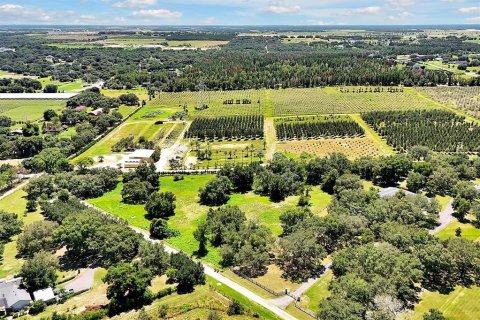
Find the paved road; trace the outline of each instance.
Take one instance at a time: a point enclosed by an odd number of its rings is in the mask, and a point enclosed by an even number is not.
[[[66,290],[70,290],[72,289],[75,293],[78,292],[84,291],[93,288],[95,269],[89,268],[86,269],[86,270],[82,272],[82,273],[72,280],[68,282],[64,286]]]
[[[454,219],[453,215],[454,211],[453,206],[452,207],[453,200],[450,200],[445,209],[440,212],[439,215],[439,221],[440,225],[429,231],[430,234],[434,234],[437,233],[448,225]]]

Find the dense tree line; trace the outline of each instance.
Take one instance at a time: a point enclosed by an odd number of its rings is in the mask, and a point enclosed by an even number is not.
[[[439,110],[433,110],[429,111],[401,111],[373,112],[362,114],[362,118],[382,136],[386,138],[387,142],[397,150],[403,152],[414,146],[420,145],[425,146],[434,151],[443,152],[476,152],[480,151],[480,127],[476,124],[472,122],[467,122],[465,118],[450,112]]]
[[[0,93],[33,93],[37,91],[42,89],[42,85],[39,80],[28,78],[13,79],[9,78],[0,78]]]
[[[213,118],[195,118],[185,135],[187,138],[210,139],[208,140],[220,139],[218,140],[227,139],[250,139],[263,138],[264,116],[255,116],[233,116]]]
[[[91,82],[101,79],[106,80],[106,87],[119,89],[145,85],[155,90],[166,91],[196,91],[199,77],[203,79],[208,90],[219,90],[257,88],[315,87],[327,85],[422,85],[449,84],[449,75],[442,71],[424,70],[415,70],[411,68],[397,68],[389,57],[394,55],[393,50],[398,46],[404,48],[397,54],[409,54],[420,53],[420,47],[430,51],[446,50],[463,54],[469,50],[475,50],[479,45],[472,43],[432,40],[408,51],[412,43],[393,42],[390,46],[347,47],[341,50],[327,43],[305,44],[284,44],[279,37],[235,37],[220,51],[215,50],[199,51],[163,51],[145,48],[129,50],[110,48],[72,48],[62,49],[43,45],[44,40],[27,36],[2,34],[0,39],[7,46],[17,50],[0,54],[0,62],[8,71],[41,76],[52,76],[54,80],[69,81],[80,79]],[[171,71],[176,69],[182,70],[179,74]],[[453,82],[465,83],[459,78]],[[51,62],[46,60],[46,56],[52,57]],[[268,45],[268,55],[264,46]]]
[[[316,119],[308,121],[285,121],[281,120],[275,123],[276,133],[278,139],[283,140],[317,138],[327,138],[350,137],[355,137],[364,135],[364,129],[354,121],[350,120],[337,119],[329,120],[314,120]]]

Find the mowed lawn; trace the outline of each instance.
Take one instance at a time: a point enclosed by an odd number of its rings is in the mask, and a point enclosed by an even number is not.
[[[176,195],[176,214],[169,219],[169,225],[180,232],[180,236],[166,240],[172,245],[190,254],[194,253],[198,248],[198,242],[193,238],[193,233],[199,223],[205,219],[209,207],[200,204],[198,194],[200,188],[205,186],[208,181],[212,179],[214,175],[185,175],[184,180],[176,181],[170,176],[160,177],[160,192],[171,191]],[[275,235],[279,235],[282,231],[279,218],[282,212],[295,207],[298,201],[298,196],[288,198],[282,202],[276,203],[272,202],[266,197],[249,192],[245,194],[233,194],[228,204],[239,206],[249,219],[253,219],[267,226]],[[144,205],[130,205],[122,202],[121,193],[123,186],[120,182],[116,189],[99,198],[87,200],[88,202],[114,215],[125,219],[131,225],[148,230],[151,223],[145,217]],[[315,201],[311,209],[315,212],[322,213],[331,201],[331,197],[315,189],[312,193]],[[219,250],[215,248],[209,247],[209,252],[204,260],[215,265],[219,263],[220,259]]]
[[[441,294],[437,292],[433,292],[425,291],[421,296],[421,300],[415,307],[414,311],[408,314],[408,316],[404,319],[415,320],[419,320],[423,319],[423,315],[433,308],[438,309],[443,312],[448,319],[463,320],[475,320],[479,319],[480,311],[480,287],[475,287],[467,288],[461,287],[457,287],[454,291],[448,294]]]
[[[56,110],[60,110],[64,108],[67,102],[63,100],[0,100],[0,115],[9,117],[16,121],[32,121],[37,120],[42,118],[45,110],[51,109]]]
[[[11,213],[16,213],[23,222],[24,226],[36,221],[43,220],[43,216],[38,212],[29,213],[25,215],[26,201],[25,197],[26,195],[25,191],[20,189],[4,198],[0,200],[0,210],[4,210]],[[11,242],[6,243],[1,261],[0,262],[0,279],[5,278],[12,278],[19,272],[23,264],[23,259],[16,258],[17,253],[16,244],[17,236],[13,237]]]
[[[476,228],[473,224],[469,223],[463,223],[455,219],[450,223],[443,229],[437,234],[438,238],[444,240],[444,239],[456,237],[456,232],[457,228],[461,228],[462,231],[461,236],[466,239],[474,241],[480,241],[480,229]]]

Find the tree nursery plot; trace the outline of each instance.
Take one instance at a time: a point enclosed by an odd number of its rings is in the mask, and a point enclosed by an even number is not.
[[[270,94],[273,111],[273,116],[300,115],[337,114],[359,113],[380,110],[384,111],[391,110],[404,110],[427,109],[434,108],[435,104],[419,97],[415,90],[411,88],[385,87],[329,87],[325,88],[272,90]]]
[[[308,117],[282,118],[275,120],[277,140],[286,140],[297,139],[297,140],[313,138],[327,138],[356,137],[363,136],[365,133],[362,127],[350,118],[343,116],[339,117],[321,116],[312,116]]]
[[[303,140],[299,141],[297,140],[281,142],[277,143],[277,150],[281,152],[286,152],[290,154],[298,156],[304,152],[316,155],[316,156],[323,157],[333,153],[341,152],[351,159],[358,158],[362,156],[375,156],[385,154],[375,140],[371,138],[339,138],[337,139],[329,139]]]
[[[186,138],[196,138],[201,140],[208,139],[212,140],[216,139],[218,140],[235,138],[236,139],[252,139],[263,138],[264,116],[229,116],[231,117],[208,118],[195,118],[186,133]]]
[[[403,111],[373,112],[362,114],[362,118],[368,124],[384,138],[388,141],[386,142],[400,152],[404,152],[408,149],[414,146],[425,146],[434,151],[443,152],[476,152],[480,151],[480,126],[476,123],[469,122],[462,116],[451,112],[440,110],[434,110],[430,111]]]
[[[429,97],[440,103],[454,108],[464,112],[477,118],[480,117],[479,111],[480,107],[480,87],[423,87],[418,89],[421,94],[424,94]]]

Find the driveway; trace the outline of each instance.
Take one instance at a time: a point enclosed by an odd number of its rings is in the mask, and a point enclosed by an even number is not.
[[[65,284],[64,287],[67,290],[73,290],[75,293],[80,292],[91,289],[93,286],[94,280],[94,276],[96,269],[88,268],[87,269],[78,275],[77,277],[70,281]]]
[[[452,205],[453,201],[454,200],[450,200],[445,209],[440,212],[439,215],[439,221],[440,225],[429,231],[430,234],[434,234],[437,233],[444,228],[451,222],[452,222],[454,218],[453,216],[454,210]]]

